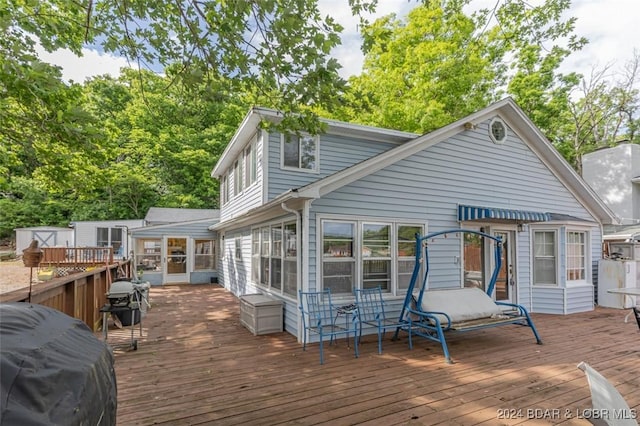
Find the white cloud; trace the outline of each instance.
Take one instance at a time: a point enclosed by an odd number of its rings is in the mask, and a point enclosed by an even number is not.
[[[36,50],[40,59],[45,62],[60,66],[62,69],[63,80],[68,82],[73,81],[77,83],[83,83],[87,78],[99,75],[107,74],[116,77],[120,75],[120,68],[129,66],[126,59],[108,54],[89,49],[82,49],[83,56],[79,57],[67,49],[60,49],[52,53],[47,52],[40,48]]]

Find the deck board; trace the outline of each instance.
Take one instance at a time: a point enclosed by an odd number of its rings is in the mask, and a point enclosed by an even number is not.
[[[239,323],[239,300],[220,286],[212,285],[152,287],[150,294],[153,306],[143,320],[143,338],[136,332],[138,351],[126,351],[120,346],[129,342],[131,330],[109,330],[109,341],[115,348],[118,389],[118,425],[189,425],[204,424],[227,425],[287,425],[407,424],[488,425],[589,424],[586,420],[574,418],[590,406],[590,396],[585,375],[575,366],[585,360],[611,381],[622,393],[631,407],[640,413],[640,333],[635,323],[623,323],[627,311],[599,308],[592,312],[563,316],[532,314],[544,344],[537,345],[529,327],[508,326],[448,335],[449,349],[456,364],[446,365],[439,344],[415,337],[413,350],[409,350],[405,332],[398,341],[391,341],[389,331],[383,344],[384,354],[377,355],[377,337],[365,336],[357,360],[343,338],[334,346],[325,345],[325,365],[319,365],[318,344],[310,344],[305,352],[294,337],[285,332],[255,337]],[[499,410],[513,410],[513,418],[497,419]],[[554,418],[539,418],[544,412],[554,414]]]

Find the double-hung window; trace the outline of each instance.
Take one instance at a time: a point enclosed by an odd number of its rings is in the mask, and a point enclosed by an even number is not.
[[[251,277],[254,284],[258,284],[260,281],[260,267],[261,263],[260,240],[260,229],[255,227],[252,231],[252,236],[251,269]]]
[[[256,145],[256,138],[254,137],[253,141],[249,144],[245,150],[244,154],[245,172],[245,186],[247,188],[255,182],[257,177],[257,168]]]
[[[194,246],[194,270],[216,270],[215,261],[215,249],[216,245],[214,240],[200,240],[196,239]]]
[[[570,231],[567,234],[566,251],[567,249],[567,281],[583,281],[587,279],[586,270],[586,232]]]
[[[261,230],[261,235],[260,254],[261,258],[260,271],[260,284],[265,286],[269,286],[270,257],[269,255],[270,251],[270,227],[262,227]]]
[[[397,288],[401,291],[406,291],[409,286],[415,263],[416,249],[416,234],[423,235],[423,226],[409,225],[397,225]]]
[[[534,235],[533,280],[534,284],[557,284],[557,272],[556,231],[534,231]]]
[[[315,172],[318,171],[318,151],[319,145],[317,136],[291,134],[282,134],[282,167],[286,168],[311,171]]]
[[[354,289],[355,277],[355,259],[354,254],[355,232],[355,223],[332,221],[325,221],[322,226],[323,252],[322,251],[323,261],[322,271],[323,273],[323,289],[329,288],[334,293],[352,293]]]
[[[380,224],[362,223],[362,260],[363,288],[367,289],[371,288],[380,287],[385,293],[391,290],[391,228],[389,224]]]
[[[220,189],[221,205],[223,205],[227,203],[228,199],[227,175],[224,175],[221,180],[220,185]]]
[[[236,162],[234,168],[234,187],[235,195],[239,195],[243,191],[244,187],[243,169],[243,157],[241,156]]]
[[[284,293],[294,296],[296,295],[297,287],[297,233],[296,229],[297,227],[296,223],[289,223],[284,226],[284,256],[283,279]]]
[[[282,285],[282,227],[279,225],[275,225],[271,227],[271,278],[270,282],[272,288],[280,290]]]

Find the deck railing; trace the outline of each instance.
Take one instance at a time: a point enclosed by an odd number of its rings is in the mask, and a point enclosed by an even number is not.
[[[107,301],[106,295],[111,284],[118,275],[130,276],[130,259],[106,266],[97,267],[88,271],[75,273],[32,285],[30,295],[27,287],[8,292],[0,295],[0,302],[28,302],[40,304],[54,308],[83,321],[94,331],[101,323],[101,317],[99,310]]]
[[[43,257],[40,263],[41,266],[59,266],[82,265],[105,265],[114,263],[113,247],[42,247]]]

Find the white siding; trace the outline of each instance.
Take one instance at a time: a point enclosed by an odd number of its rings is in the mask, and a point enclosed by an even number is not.
[[[258,288],[250,281],[251,255],[251,231],[248,227],[241,230],[225,233],[223,246],[224,252],[220,257],[219,279],[221,284],[227,289],[238,296],[259,293]],[[235,242],[237,237],[241,239],[242,256],[240,258],[236,257]]]
[[[123,227],[123,239],[126,239],[127,229],[129,230],[144,226],[144,220],[140,219],[136,219],[134,220],[123,220],[101,221],[82,221],[74,222],[75,241],[76,247],[95,247],[97,243],[97,228],[110,228]]]
[[[640,145],[634,144],[622,144],[612,148],[599,150],[585,155],[583,159],[583,176],[585,180],[616,215],[622,220],[623,224],[632,224],[640,222],[640,184],[633,184],[632,179],[640,176]]]
[[[30,245],[32,240],[35,239],[38,243],[38,248],[47,247],[74,247],[74,238],[73,229],[52,227],[35,227],[33,228],[22,228],[16,229],[16,254],[21,255],[24,250]]]

